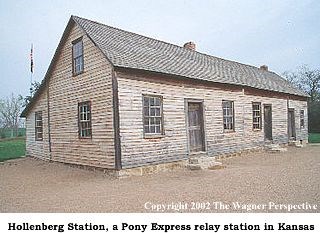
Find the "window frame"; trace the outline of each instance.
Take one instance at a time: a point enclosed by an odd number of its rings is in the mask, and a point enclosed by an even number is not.
[[[162,137],[165,135],[164,130],[164,123],[163,104],[163,96],[159,95],[147,94],[143,94],[142,97],[142,118],[143,134],[144,138],[157,138]],[[160,100],[160,116],[145,116],[145,110],[144,112],[145,106],[145,98],[159,98]],[[160,118],[160,133],[154,133],[146,132],[145,129],[145,119],[146,117],[151,118]],[[149,128],[150,126],[150,120],[149,122]],[[150,104],[149,102],[149,106],[150,108]]]
[[[73,41],[72,42],[72,72],[73,76],[76,76],[82,74],[84,71],[84,53],[83,38],[81,37]],[[74,55],[74,48],[76,44],[79,44],[77,43],[81,43],[82,50],[82,54],[76,57]],[[79,58],[81,58],[82,64],[82,70],[81,70],[78,72],[76,72],[76,65],[75,60]]]
[[[262,129],[262,106],[261,102],[252,102],[252,127],[253,131],[261,131]],[[254,113],[254,112],[258,110],[254,110],[254,105],[258,105],[259,107],[259,116],[255,116]],[[258,117],[259,121],[258,120],[259,125],[258,123],[258,128],[255,128],[256,123],[254,120],[254,119]]]
[[[304,129],[305,127],[305,113],[304,109],[301,109],[300,112],[300,129]]]
[[[92,139],[92,112],[91,101],[83,101],[78,103],[78,135],[79,139]],[[89,109],[89,120],[85,120],[81,121],[81,114],[80,107],[86,105],[87,105]],[[83,136],[82,137],[82,132],[83,128],[84,130],[89,130],[90,134],[91,135]],[[82,124],[80,123],[87,123],[87,122],[89,123],[89,127],[85,128],[82,127]],[[88,114],[87,112],[86,114]]]
[[[42,111],[38,111],[36,112],[35,113],[35,140],[38,141],[43,141],[43,124]],[[41,125],[40,126],[36,123],[39,122],[41,122]],[[40,115],[41,119],[37,119]],[[41,137],[39,137],[39,132],[41,135]]]
[[[222,123],[223,127],[223,131],[226,132],[235,132],[235,116],[234,101],[230,100],[222,100],[222,111],[223,121]],[[234,126],[230,129],[225,128],[225,119],[226,117],[230,117],[230,115],[225,115],[224,112],[224,104],[225,102],[229,102],[231,103],[232,111],[232,119],[231,117],[232,121],[232,126]]]

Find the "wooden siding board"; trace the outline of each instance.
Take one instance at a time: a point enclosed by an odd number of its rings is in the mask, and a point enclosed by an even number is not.
[[[48,122],[48,113],[47,96],[47,92],[45,89],[39,96],[36,105],[33,105],[29,112],[26,118],[26,155],[36,157],[42,159],[49,160],[50,158],[49,145]],[[43,135],[43,140],[39,141],[35,140],[35,112],[39,112],[37,111],[42,111]]]
[[[52,124],[52,140],[53,144],[52,149],[52,156],[54,160],[85,165],[109,168],[114,168],[114,155],[113,122],[112,86],[111,77],[112,67],[106,60],[101,52],[97,49],[89,38],[75,25],[71,30],[69,37],[62,48],[61,56],[63,60],[57,60],[56,67],[52,74],[50,81],[50,92],[51,96],[50,105],[53,109],[51,114]],[[78,139],[78,115],[78,102],[91,101],[92,123],[92,139]],[[72,76],[72,62],[71,57],[72,41],[82,36],[83,40],[84,48],[84,72],[76,76]],[[64,111],[64,118],[59,117],[61,111]]]
[[[49,91],[50,121],[52,160],[62,162],[93,166],[114,169],[114,142],[113,119],[112,86],[111,76],[112,72],[112,65],[108,63],[104,56],[78,26],[73,25],[67,37],[58,54],[52,71],[49,78]],[[79,139],[78,134],[78,102],[91,101],[92,123],[92,139]],[[72,75],[72,41],[81,37],[83,38],[84,52],[84,72],[76,76]],[[41,157],[41,152],[33,152],[30,142],[26,148],[35,155]],[[32,127],[27,126],[27,133],[29,139],[32,132]],[[31,126],[33,118],[28,116],[27,123]],[[36,106],[40,108],[41,102],[38,100]],[[47,129],[47,122],[44,120],[44,129]]]
[[[244,89],[224,89],[220,87],[199,85],[195,86],[187,82],[173,80],[169,80],[157,76],[129,73],[123,71],[118,73],[119,109],[120,119],[120,128],[122,159],[122,166],[125,168],[140,166],[152,163],[160,163],[179,160],[188,158],[188,139],[186,130],[185,99],[204,99],[205,135],[208,155],[212,156],[227,153],[233,153],[243,150],[261,147],[264,143],[264,127],[262,123],[262,130],[254,131],[252,127],[252,102],[259,102],[272,105],[273,127],[273,138],[276,143],[288,143],[287,128],[287,117],[286,113],[287,105],[287,100],[281,96],[274,96],[268,97],[265,93],[261,96],[251,92],[246,93]],[[159,95],[163,96],[163,106],[165,137],[157,139],[145,139],[143,136],[142,115],[141,111],[142,105],[142,94]],[[224,132],[223,127],[222,100],[229,100],[234,101],[235,121],[235,132]],[[292,103],[307,103],[304,101],[292,100]],[[303,140],[306,140],[306,134],[303,134]],[[262,110],[262,120],[264,118]]]

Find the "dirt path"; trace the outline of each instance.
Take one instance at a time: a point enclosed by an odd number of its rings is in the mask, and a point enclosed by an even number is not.
[[[134,177],[118,180],[110,177],[98,171],[91,171],[75,168],[61,164],[44,162],[30,158],[8,161],[0,165],[0,212],[157,212],[151,208],[162,208],[158,211],[176,212],[175,208],[183,212],[244,212],[248,210],[235,208],[236,203],[243,204],[256,204],[255,209],[259,203],[262,209],[256,209],[255,212],[287,212],[287,210],[277,210],[269,207],[270,202],[277,204],[303,204],[307,207],[317,205],[317,210],[294,210],[290,212],[320,212],[320,146],[309,146],[304,148],[289,148],[288,152],[276,154],[264,153],[257,153],[244,156],[231,158],[224,161],[228,168],[220,170],[213,170],[191,171],[185,169],[139,177]],[[192,202],[205,203],[197,206],[201,209],[192,209]],[[262,208],[264,204],[267,208]]]

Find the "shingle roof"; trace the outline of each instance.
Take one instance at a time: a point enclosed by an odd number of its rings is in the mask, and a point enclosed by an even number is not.
[[[94,43],[104,54],[107,58],[115,67],[128,68],[143,70],[171,75],[175,75],[193,79],[221,83],[246,86],[259,89],[280,92],[305,97],[309,97],[306,93],[294,87],[284,79],[273,72],[265,71],[253,66],[243,64],[236,62],[223,59],[187,49],[182,47],[126,31],[112,27],[86,19],[72,15],[64,32],[40,87],[23,111],[20,116],[25,118],[35,102],[45,88],[59,53],[60,48],[64,42],[74,22],[79,25]]]
[[[181,76],[193,79],[201,80],[245,86],[264,90],[268,90],[291,94],[301,96],[308,96],[306,93],[294,87],[284,79],[275,73],[263,70],[256,67],[235,62],[208,55],[182,47],[126,31],[75,16],[71,17],[87,34],[115,67],[130,68]]]

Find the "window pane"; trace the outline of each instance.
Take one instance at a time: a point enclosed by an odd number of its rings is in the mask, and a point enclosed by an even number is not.
[[[152,126],[151,124],[150,129],[150,133],[155,133],[155,126]]]
[[[149,128],[149,126],[144,126],[144,132],[146,133],[150,133]]]
[[[160,125],[158,125],[155,127],[156,133],[160,133]]]
[[[144,107],[144,116],[149,116],[149,108],[148,107]]]
[[[77,44],[73,45],[73,58],[77,57],[77,52],[76,45]]]
[[[81,41],[77,42],[77,43],[73,45],[73,57],[75,58],[82,55],[83,54],[83,50],[82,41]]]
[[[155,106],[160,106],[160,98],[155,98]]]
[[[153,97],[151,98],[150,99],[150,106],[154,106],[155,105],[155,101]]]
[[[150,116],[155,116],[155,108],[151,108],[150,111]]]
[[[81,57],[78,57],[74,59],[74,63],[75,73],[77,74],[83,71],[83,56],[79,56]]]
[[[226,108],[230,108],[231,106],[231,101],[223,101],[223,107]]]
[[[149,97],[144,97],[144,106],[148,107],[149,105]]]
[[[223,108],[226,108],[227,106],[227,102],[225,101],[223,101]]]
[[[160,108],[156,108],[155,111],[155,115],[157,116],[161,116],[160,113]]]
[[[226,124],[227,120],[227,118],[225,116],[223,119],[223,123]]]

